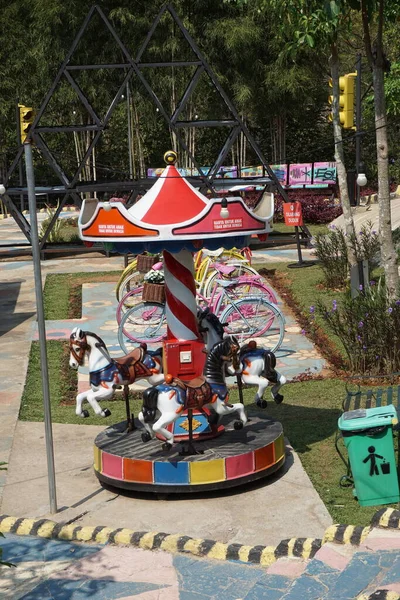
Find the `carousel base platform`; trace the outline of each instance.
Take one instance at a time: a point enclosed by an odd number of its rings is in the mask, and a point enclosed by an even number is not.
[[[187,447],[188,442],[176,443],[169,452],[162,451],[162,442],[156,438],[146,443],[141,441],[141,434],[144,430],[139,422],[135,421],[137,428],[131,432],[126,432],[126,422],[119,423],[106,429],[96,437],[94,451],[94,467],[96,476],[104,484],[127,490],[161,493],[191,493],[229,488],[242,485],[270,475],[282,467],[285,461],[285,449],[282,425],[278,421],[262,416],[252,416],[243,429],[236,431],[233,426],[235,418],[230,421],[224,420],[225,430],[221,436],[201,441],[194,441],[194,446],[199,453],[192,455],[181,455],[182,447]]]

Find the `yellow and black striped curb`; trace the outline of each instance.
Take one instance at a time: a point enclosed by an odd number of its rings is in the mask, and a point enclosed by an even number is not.
[[[173,553],[183,553],[220,560],[238,561],[266,566],[270,565],[280,558],[285,557],[312,558],[322,545],[322,539],[304,538],[296,538],[284,540],[277,546],[249,546],[236,543],[226,544],[207,539],[197,539],[182,535],[153,532],[134,531],[124,528],[114,529],[102,526],[77,526],[73,524],[58,523],[45,519],[16,518],[3,514],[0,518],[0,532],[21,535],[35,535],[43,538],[82,542],[107,543],[125,546],[132,546],[147,550],[162,550]]]
[[[400,596],[397,592],[385,589],[380,589],[369,595],[363,594],[357,597],[357,600],[400,600]]]
[[[371,526],[364,527],[360,526],[356,526],[336,524],[329,527],[325,532],[323,539],[323,543],[332,542],[339,544],[343,544],[360,545],[365,539],[370,532],[372,528]]]
[[[400,511],[393,508],[383,508],[376,513],[373,518],[371,524],[374,527],[385,528],[396,529],[400,530]]]

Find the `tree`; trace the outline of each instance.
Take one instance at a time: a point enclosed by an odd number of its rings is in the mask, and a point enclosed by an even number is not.
[[[340,0],[326,0],[321,6],[321,2],[317,0],[306,2],[302,0],[254,0],[259,2],[263,10],[272,10],[277,16],[281,35],[287,40],[285,50],[288,57],[294,58],[302,47],[306,46],[320,50],[330,50],[330,63],[333,91],[333,104],[332,108],[335,155],[340,193],[345,225],[347,251],[350,266],[356,265],[357,261],[356,253],[350,241],[355,235],[355,229],[351,209],[347,181],[347,173],[345,164],[342,133],[339,117],[339,62],[338,41],[341,28],[347,24],[348,11],[344,10]]]
[[[399,4],[396,0],[392,1],[390,7],[385,12],[385,0],[349,0],[350,6],[361,12],[364,36],[364,41],[367,59],[372,71],[373,77],[375,120],[378,180],[379,224],[379,233],[381,248],[381,254],[385,275],[386,285],[390,299],[397,297],[399,293],[399,277],[396,253],[392,236],[389,173],[389,158],[384,76],[390,67],[385,54],[383,44],[384,19],[398,15]],[[377,29],[375,39],[372,32],[375,25]]]

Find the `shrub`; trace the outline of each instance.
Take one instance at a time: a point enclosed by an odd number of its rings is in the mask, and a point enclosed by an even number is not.
[[[332,226],[327,234],[317,234],[314,239],[314,245],[315,253],[320,263],[324,274],[327,287],[334,289],[344,287],[349,277],[349,264],[347,252],[346,235],[342,229]],[[372,222],[369,222],[362,226],[358,234],[351,236],[349,242],[355,253],[358,260],[368,260],[370,269],[376,265],[376,259],[379,254],[379,240],[377,232],[372,229]]]
[[[333,228],[326,234],[317,234],[314,238],[314,251],[320,263],[321,268],[324,274],[327,287],[334,289],[343,287],[348,279],[349,267],[346,242],[344,232],[339,228]]]
[[[352,298],[348,290],[339,305],[335,300],[330,308],[319,301],[316,306],[317,311],[324,319],[330,330],[339,337],[344,347],[347,357],[348,368],[352,373],[376,375],[381,374],[388,374],[400,370],[400,300],[390,302],[384,285],[380,279],[377,285],[372,280],[365,290],[361,290],[357,298]]]
[[[326,191],[322,194],[320,190],[313,190],[305,189],[303,190],[288,190],[288,196],[291,201],[299,201],[302,206],[303,220],[309,224],[322,224],[329,223],[341,214],[342,214],[342,207],[336,203],[330,198],[326,196],[332,192]],[[276,194],[275,199],[275,213],[274,220],[278,222],[283,220],[283,199],[280,195]]]

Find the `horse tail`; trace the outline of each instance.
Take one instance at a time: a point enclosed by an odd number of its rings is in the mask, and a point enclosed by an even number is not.
[[[143,405],[142,410],[144,421],[145,423],[149,423],[154,422],[157,408],[158,397],[159,391],[156,387],[150,387],[145,390],[142,394],[143,400]]]
[[[276,357],[274,353],[265,349],[264,358],[264,367],[262,375],[266,378],[272,383],[278,383],[278,374],[276,370]]]

